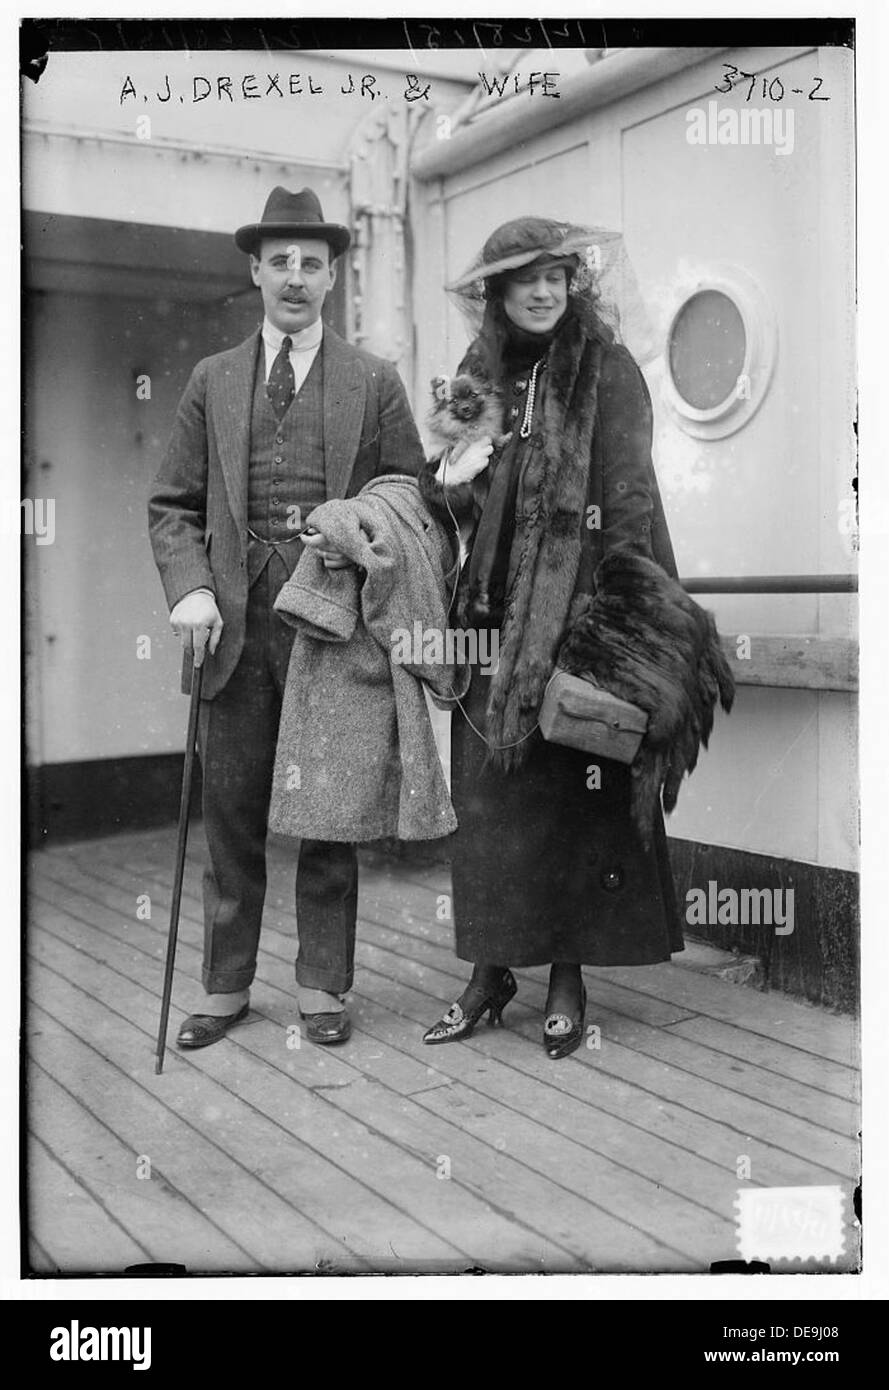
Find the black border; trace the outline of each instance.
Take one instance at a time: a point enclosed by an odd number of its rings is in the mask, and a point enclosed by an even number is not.
[[[853,18],[699,18],[615,19],[438,18],[358,19],[315,18],[303,20],[271,19],[119,19],[23,19],[20,26],[20,56],[29,77],[46,53],[72,51],[207,50],[315,50],[332,48],[437,49],[580,47],[742,46],[754,43],[771,46],[800,45],[854,47],[856,22]]]

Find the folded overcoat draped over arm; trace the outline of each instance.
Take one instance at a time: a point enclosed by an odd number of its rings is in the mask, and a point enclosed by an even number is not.
[[[306,551],[277,599],[276,610],[296,628],[282,707],[269,824],[278,833],[337,841],[363,841],[393,836],[406,840],[435,838],[454,831],[456,824],[421,685],[425,680],[439,696],[466,687],[443,640],[448,622],[448,577],[455,557],[446,529],[429,515],[413,478],[380,478],[368,484],[357,498],[325,503],[313,511],[309,520],[361,570],[326,570],[314,551]]]

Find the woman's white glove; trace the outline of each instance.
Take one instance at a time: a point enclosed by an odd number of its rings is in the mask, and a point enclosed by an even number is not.
[[[494,444],[489,436],[485,436],[480,439],[447,451],[443,456],[436,474],[437,481],[449,487],[469,482],[488,467]]]

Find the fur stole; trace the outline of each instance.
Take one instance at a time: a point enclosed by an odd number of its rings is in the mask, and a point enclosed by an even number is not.
[[[514,575],[500,632],[500,666],[492,678],[487,710],[487,733],[493,763],[507,770],[521,765],[528,753],[527,735],[534,729],[546,685],[553,668],[556,649],[568,622],[580,566],[583,523],[588,490],[592,440],[596,416],[602,341],[578,316],[557,335],[548,353],[541,419],[534,421],[533,451],[524,475],[525,496],[531,500],[531,509],[516,527],[511,558]]]
[[[590,673],[601,687],[646,711],[650,723],[632,767],[632,818],[646,847],[650,842],[653,819],[662,791],[664,811],[674,810],[681,781],[696,765],[700,745],[707,747],[717,699],[727,712],[733,707],[734,680],[722,650],[713,616],[701,607],[653,561],[620,548],[603,559],[595,575],[595,591],[573,621],[556,664],[575,674]]]

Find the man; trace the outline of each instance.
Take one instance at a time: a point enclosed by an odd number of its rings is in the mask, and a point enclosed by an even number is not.
[[[170,623],[184,643],[184,689],[208,652],[197,736],[203,774],[203,812],[209,855],[204,877],[204,1000],[178,1033],[180,1047],[212,1045],[248,1013],[266,886],[265,846],[276,737],[293,631],[273,609],[275,597],[292,572],[303,544],[315,544],[329,568],[349,564],[319,537],[297,536],[310,510],[327,499],[354,495],[373,477],[389,472],[416,474],[424,456],[399,375],[391,364],[348,345],[321,322],[322,306],[335,281],[336,262],[351,242],[347,228],[325,222],[319,199],[310,188],[295,194],[279,187],[270,194],[260,222],[238,229],[235,244],[249,256],[252,279],[262,294],[264,324],[240,346],[199,361],[186,388],[149,506],[150,537],[171,613]],[[357,899],[356,846],[303,839],[296,874],[298,1005],[311,1040],[324,1044],[346,1041],[351,1024],[342,997],[351,988]]]

